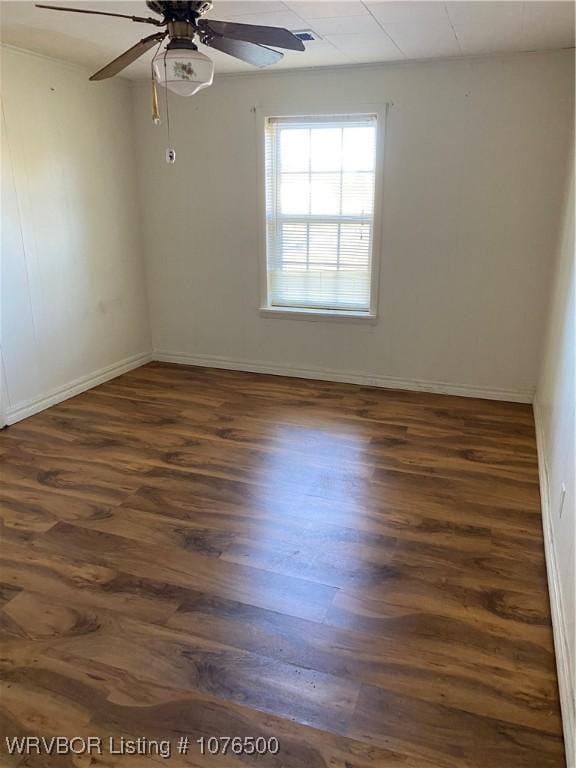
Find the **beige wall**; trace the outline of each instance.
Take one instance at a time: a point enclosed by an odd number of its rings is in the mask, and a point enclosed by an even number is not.
[[[575,555],[576,521],[575,469],[576,465],[575,361],[576,341],[574,206],[574,176],[572,172],[564,213],[564,220],[560,241],[555,280],[553,288],[547,340],[535,405],[541,466],[544,524],[547,546],[547,555],[561,696],[570,766],[575,764],[576,754],[574,747],[576,648],[575,615],[576,589]],[[565,487],[565,498],[562,506],[562,492]]]
[[[191,99],[170,99],[173,141],[178,158],[174,167],[165,165],[166,130],[151,124],[148,86],[135,87],[135,124],[155,350],[178,359],[268,370],[297,370],[385,383],[425,386],[505,398],[530,399],[537,379],[551,269],[550,256],[556,242],[572,118],[573,58],[569,51],[359,68],[217,77],[215,85]],[[260,317],[258,284],[260,207],[254,106],[270,112],[295,110],[347,112],[390,101],[387,129],[379,322],[374,326]]]
[[[121,79],[98,85],[89,84],[84,70],[5,47],[2,51],[2,252],[1,337],[4,380],[2,405],[9,421],[19,418],[98,376],[127,365],[150,349],[131,132],[130,89]]]

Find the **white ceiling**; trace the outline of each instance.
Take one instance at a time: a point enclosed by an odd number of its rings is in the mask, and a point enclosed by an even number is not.
[[[218,19],[285,27],[293,31],[311,29],[320,39],[308,44],[305,53],[286,52],[284,60],[273,67],[284,69],[399,60],[463,56],[508,51],[548,50],[574,46],[574,2],[566,1],[531,2],[497,0],[453,2],[407,0],[392,2],[381,0],[305,0],[281,2],[274,0],[215,0],[213,9],[207,16]],[[37,9],[32,2],[10,0],[0,2],[1,40],[6,43],[98,69],[142,37],[154,31],[153,27],[126,20]],[[151,15],[144,2],[42,0],[49,3],[146,16]],[[253,67],[212,49],[203,49],[215,62],[217,72],[255,71]],[[151,52],[125,70],[125,76],[136,79],[149,76]]]

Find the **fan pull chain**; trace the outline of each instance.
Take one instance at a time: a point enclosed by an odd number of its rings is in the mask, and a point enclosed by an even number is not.
[[[171,145],[171,130],[170,123],[169,100],[169,89],[165,86],[166,100],[166,114],[167,132],[168,146],[166,150],[166,162],[169,164],[174,164],[176,159],[176,154],[174,149]],[[165,51],[164,60],[164,81],[167,82],[166,52]]]

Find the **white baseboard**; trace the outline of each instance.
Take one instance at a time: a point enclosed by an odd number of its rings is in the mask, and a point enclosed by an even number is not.
[[[153,356],[149,353],[132,356],[112,365],[102,368],[37,398],[8,408],[5,415],[7,425],[13,424],[58,403],[92,388],[151,361]]]
[[[546,458],[544,433],[537,400],[535,400],[533,408],[535,421],[544,539],[548,582],[559,690],[564,734],[567,768],[576,768],[576,750],[575,697],[573,667],[576,659],[571,659],[563,605],[552,525],[548,468]]]
[[[435,381],[404,379],[385,376],[378,376],[357,372],[344,372],[327,369],[303,368],[286,365],[273,364],[212,356],[183,354],[160,351],[154,351],[153,360],[193,366],[208,367],[301,378],[356,384],[367,386],[442,394],[525,403],[532,403],[534,388],[519,389],[503,389]]]

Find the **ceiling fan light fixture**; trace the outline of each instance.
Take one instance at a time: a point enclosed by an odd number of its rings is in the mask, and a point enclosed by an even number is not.
[[[158,84],[181,96],[190,96],[211,85],[213,81],[214,69],[214,64],[211,59],[199,51],[189,47],[171,47],[160,52],[153,58],[153,70],[155,79]]]

